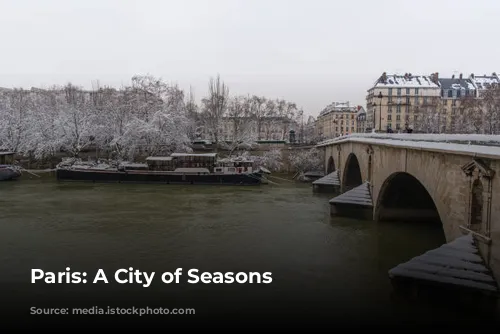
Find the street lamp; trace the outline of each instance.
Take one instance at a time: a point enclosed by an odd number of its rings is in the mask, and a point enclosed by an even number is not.
[[[383,97],[382,92],[379,92],[378,96],[376,96],[380,99],[380,103],[379,106],[380,104],[379,117],[379,133],[381,130],[381,121],[382,105],[382,99]]]

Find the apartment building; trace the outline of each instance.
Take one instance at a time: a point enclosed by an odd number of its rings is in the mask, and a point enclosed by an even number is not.
[[[437,132],[441,133],[452,132],[456,132],[460,126],[457,121],[458,121],[460,106],[462,102],[477,98],[479,94],[478,87],[473,77],[466,78],[465,79],[461,73],[457,78],[454,74],[451,78],[440,78],[439,81],[441,92],[440,96],[442,107],[437,109],[437,114],[435,117],[437,120]]]
[[[333,138],[339,136],[350,134],[358,131],[358,115],[364,113],[364,107],[357,105],[352,105],[348,102],[333,102],[321,111],[316,121],[316,132],[320,140]]]
[[[401,131],[407,128],[413,129],[425,109],[432,107],[439,102],[441,92],[438,73],[434,73],[430,75],[414,75],[410,73],[405,73],[404,75],[390,74],[384,72],[375,82],[368,92],[366,99],[367,103],[366,112],[367,131],[374,129],[376,132]]]
[[[491,75],[487,75],[485,74],[481,76],[476,76],[478,75],[472,74],[468,77],[472,81],[476,88],[477,93],[477,97],[480,98],[483,96],[484,92],[493,87],[496,86],[498,87],[500,84],[500,75],[499,75],[495,72],[494,71]]]
[[[219,127],[219,139],[225,141],[239,140],[240,141],[255,141],[259,140],[274,141],[288,141],[290,129],[298,133],[299,129],[299,124],[295,121],[285,117],[265,117],[260,119],[258,124],[256,119],[252,117],[240,117],[236,118],[230,117],[223,117],[220,122]],[[203,137],[209,137],[208,134],[203,133]]]

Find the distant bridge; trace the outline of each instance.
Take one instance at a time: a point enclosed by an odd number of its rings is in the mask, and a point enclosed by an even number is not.
[[[482,254],[487,264],[493,271],[496,277],[500,279],[500,175],[500,136],[484,135],[391,134],[355,134],[320,142],[316,147],[324,149],[325,170],[327,174],[337,170],[340,181],[340,194],[362,185],[367,187],[373,208],[373,221],[412,219],[416,220],[437,219],[442,223],[447,243],[466,233],[472,233],[479,243]]]

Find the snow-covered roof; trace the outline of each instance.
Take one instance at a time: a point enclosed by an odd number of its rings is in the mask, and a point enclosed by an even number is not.
[[[468,234],[438,248],[427,252],[395,267],[388,271],[391,278],[402,277],[435,282],[466,287],[494,292],[498,292],[498,288],[494,279],[485,265],[472,236],[472,234]]]
[[[190,153],[173,153],[169,156],[174,157],[185,157],[190,156],[207,157],[216,157],[217,155],[217,153],[202,153],[198,154]]]
[[[119,165],[125,167],[137,168],[141,168],[148,167],[148,165],[147,164],[137,163],[124,162]]]
[[[12,152],[0,152],[0,156],[9,155],[13,155],[16,153]]]
[[[351,106],[349,102],[333,102],[325,107],[320,113],[319,115],[322,116],[329,113],[334,112],[347,112],[356,113],[363,108],[361,107],[363,106],[356,105],[352,105]]]
[[[475,84],[474,83],[471,79],[449,78],[440,78],[439,81],[440,84],[442,89],[447,90],[451,89],[454,90],[475,90],[476,88]]]
[[[477,88],[481,90],[489,88],[492,85],[499,85],[500,83],[500,77],[495,73],[490,76],[485,76],[487,75],[481,76],[471,76],[471,79],[474,83]]]
[[[372,144],[376,144],[393,147],[406,148],[439,152],[489,158],[500,159],[500,135],[461,134],[387,134],[365,133],[357,133],[326,140],[315,146],[321,147],[333,144],[338,144],[348,142],[354,142]]]
[[[147,156],[146,161],[168,161],[172,160],[172,157],[148,157]]]
[[[391,87],[400,88],[439,88],[439,85],[432,81],[431,76],[421,75],[399,75],[394,74],[390,75],[383,75],[375,82],[374,87],[378,87],[393,88]]]

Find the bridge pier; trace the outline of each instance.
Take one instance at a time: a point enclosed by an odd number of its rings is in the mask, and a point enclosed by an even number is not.
[[[333,216],[339,216],[356,218],[368,220],[373,220],[373,204],[370,191],[370,184],[366,182],[340,195],[333,198],[329,201],[330,205],[330,214]]]
[[[340,192],[340,183],[339,172],[340,171],[336,170],[321,178],[317,180],[316,180],[312,183],[313,187],[313,192],[319,192],[332,193],[339,194]]]

